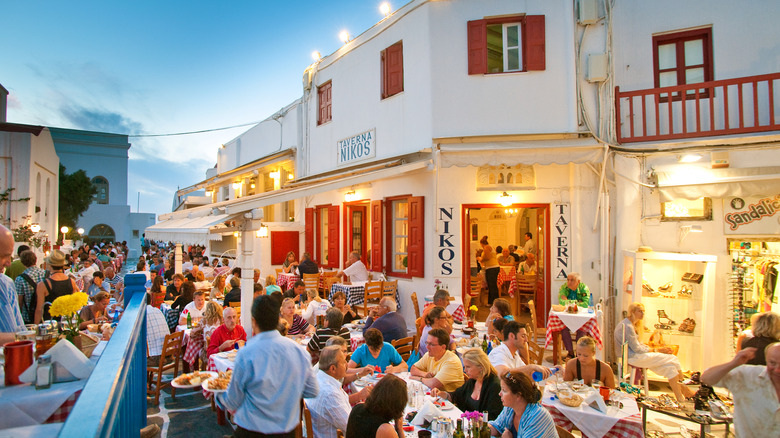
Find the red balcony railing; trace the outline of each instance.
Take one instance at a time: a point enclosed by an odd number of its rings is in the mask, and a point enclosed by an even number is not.
[[[778,103],[780,99],[780,87],[775,86],[780,79],[780,73],[762,75],[684,85],[623,92],[617,86],[615,90],[616,114],[618,141],[622,143],[701,137],[780,130]]]

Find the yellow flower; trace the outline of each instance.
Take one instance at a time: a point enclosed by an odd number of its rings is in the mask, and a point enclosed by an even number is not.
[[[83,292],[77,292],[72,294],[59,297],[55,299],[49,311],[50,315],[55,317],[70,316],[79,312],[88,302],[88,295]]]
[[[469,307],[469,311],[470,310],[475,312],[478,311],[478,307],[475,305],[473,305]]]

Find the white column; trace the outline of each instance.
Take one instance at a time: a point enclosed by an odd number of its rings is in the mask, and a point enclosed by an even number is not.
[[[174,272],[180,274],[182,273],[182,247],[181,243],[177,243],[175,244],[174,261]]]
[[[252,335],[251,311],[253,299],[253,248],[254,232],[245,229],[240,234],[238,240],[238,245],[241,255],[240,259],[241,275],[241,324],[247,334],[247,341]],[[249,221],[245,221],[247,226],[242,228],[250,228]]]

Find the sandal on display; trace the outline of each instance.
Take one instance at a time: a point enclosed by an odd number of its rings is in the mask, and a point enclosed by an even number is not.
[[[659,292],[660,292],[664,293],[669,292],[672,290],[673,284],[672,282],[668,282],[668,283],[658,287]]]
[[[643,280],[642,287],[642,292],[643,296],[647,296],[654,297],[660,295],[653,288],[646,280]]]
[[[672,326],[676,324],[675,321],[671,320],[666,313],[664,309],[659,309],[657,312],[659,323],[664,323],[662,319],[666,319],[666,320],[665,324],[672,325]]]
[[[681,332],[688,333],[693,333],[695,329],[696,323],[692,318],[686,318],[680,325],[677,329]]]
[[[692,298],[693,293],[692,288],[690,285],[686,284],[685,283],[677,293],[678,297],[683,298]]]

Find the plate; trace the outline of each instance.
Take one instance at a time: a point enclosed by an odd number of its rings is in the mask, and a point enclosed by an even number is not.
[[[200,371],[199,374],[207,374],[210,376],[196,384],[184,385],[176,383],[175,380],[171,381],[171,386],[178,389],[184,389],[200,387],[204,383],[211,377],[215,377],[217,374],[216,372],[208,371]],[[182,376],[180,374],[177,378]],[[193,373],[188,373],[191,374]]]
[[[208,391],[214,393],[223,393],[227,391],[227,389],[220,390],[216,389],[212,389],[208,387],[208,380],[202,382],[201,386],[203,390]]]
[[[435,405],[440,409],[443,411],[446,411],[451,410],[455,408],[455,405],[449,401],[440,399],[436,398],[438,399],[433,400]]]

